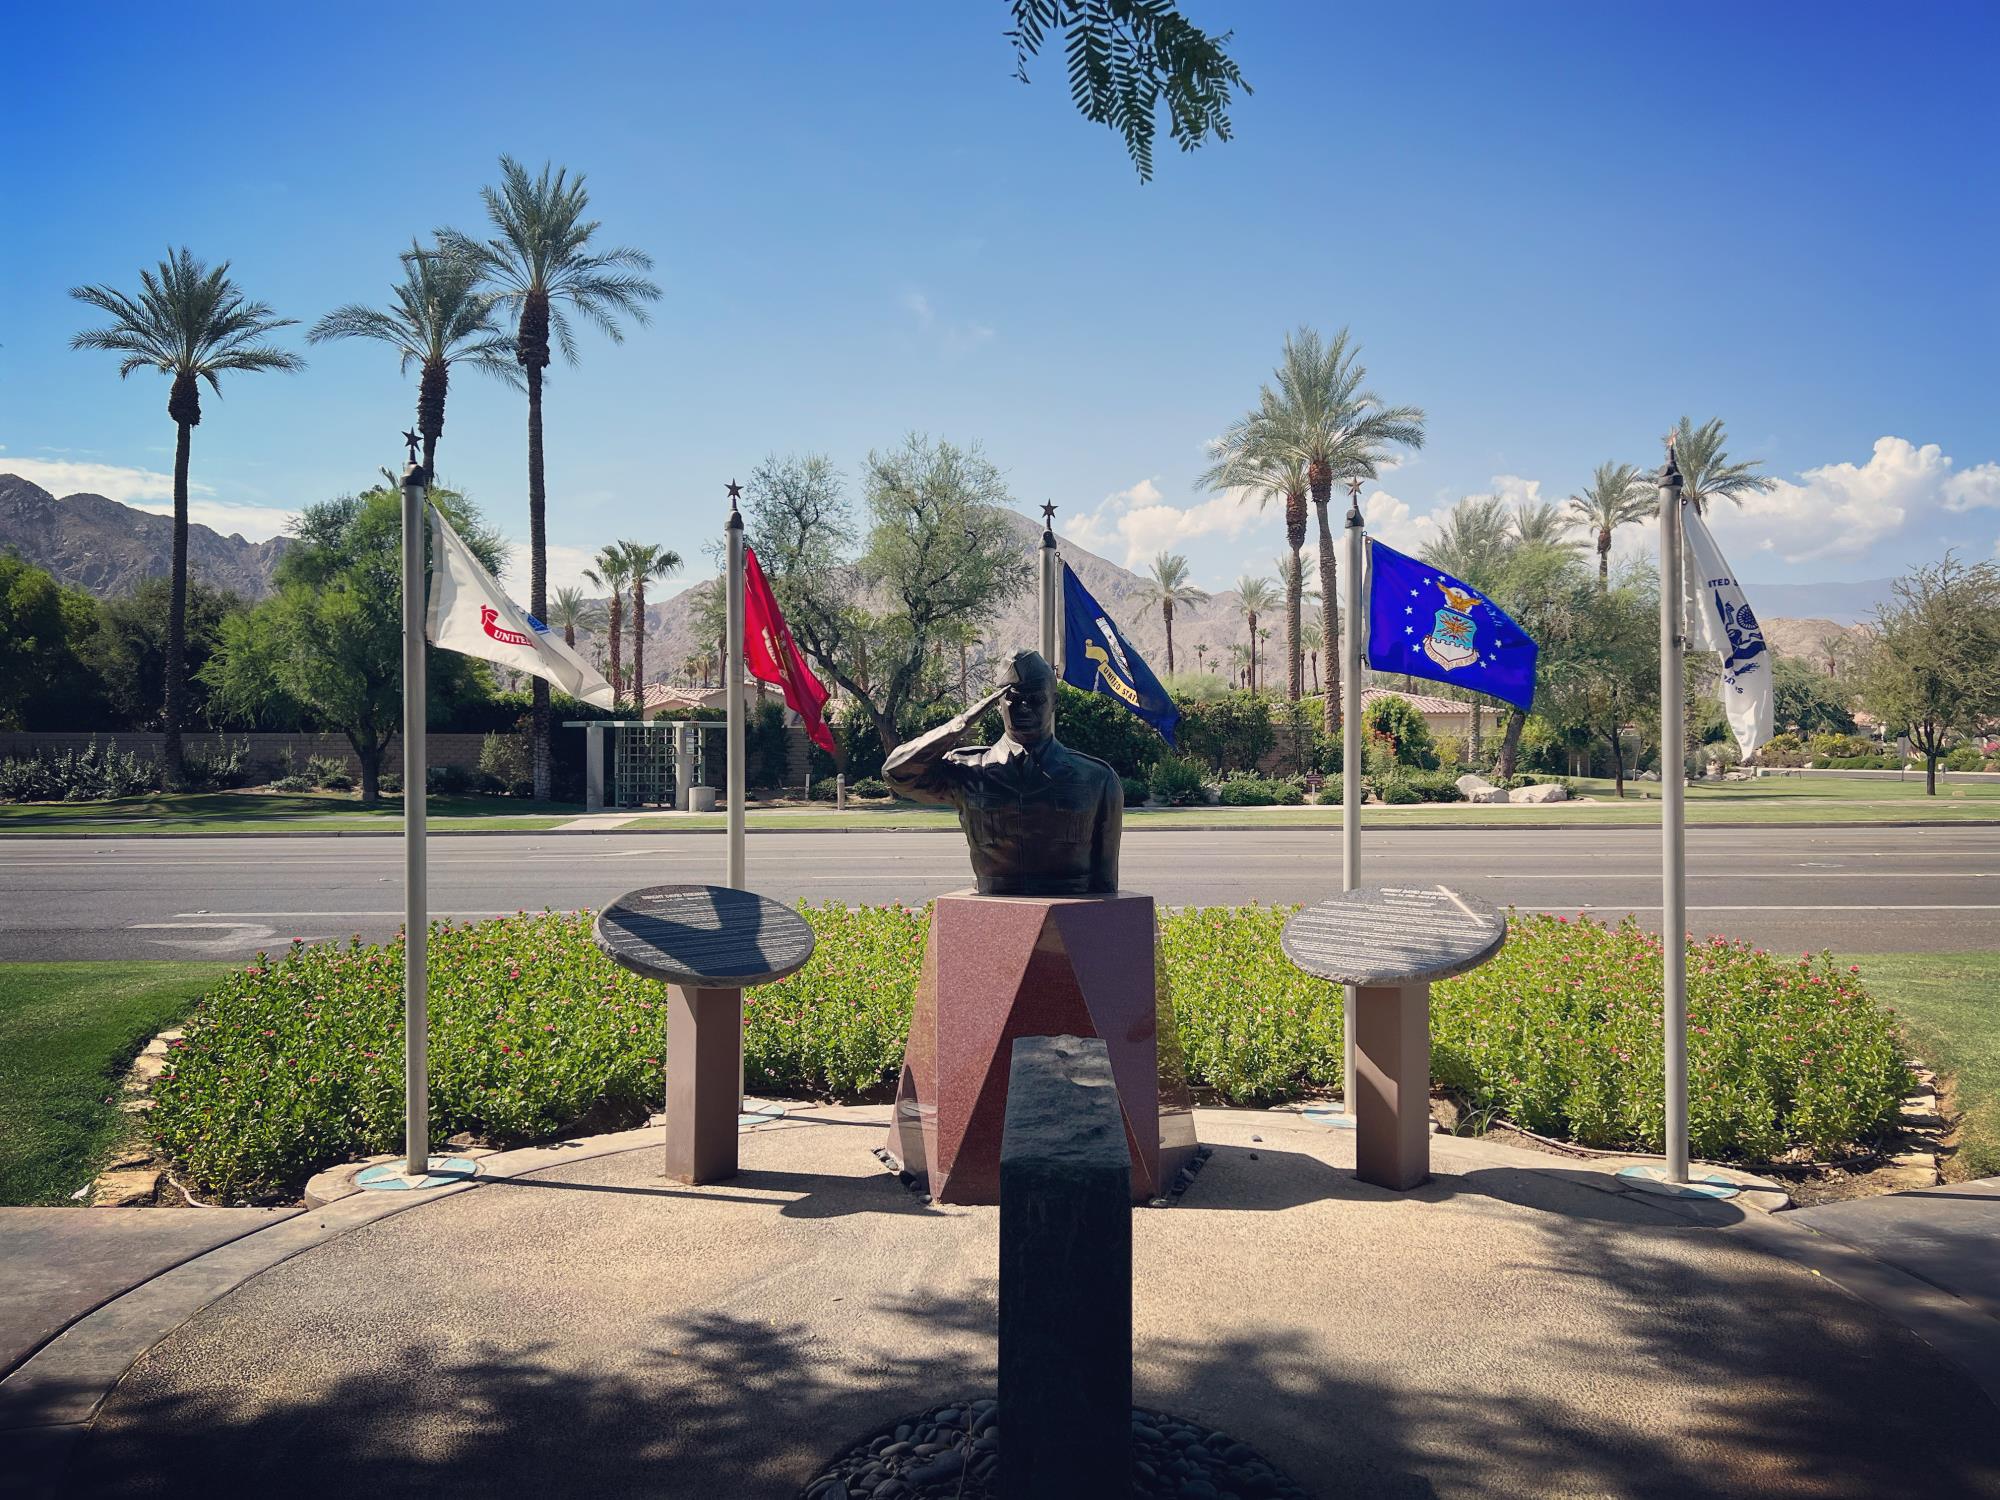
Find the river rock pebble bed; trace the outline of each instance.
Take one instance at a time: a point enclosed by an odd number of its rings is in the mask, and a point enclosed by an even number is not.
[[[997,1473],[1002,1429],[997,1401],[984,1399],[940,1404],[901,1419],[852,1446],[800,1492],[802,1500],[988,1500],[997,1495]],[[1134,1468],[1130,1495],[1148,1500],[1310,1500],[1310,1494],[1243,1443],[1189,1421],[1136,1407],[1132,1413]]]

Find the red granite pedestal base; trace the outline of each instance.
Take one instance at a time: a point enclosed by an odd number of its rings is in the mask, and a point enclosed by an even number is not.
[[[906,1171],[926,1182],[934,1202],[998,1203],[1000,1156],[1012,1044],[1017,1037],[1066,1034],[1102,1038],[1107,1044],[1131,1153],[1133,1201],[1161,1196],[1196,1150],[1191,1097],[1158,963],[1153,900],[1148,896],[1122,892],[1108,896],[1028,898],[954,893],[935,902],[887,1149]]]

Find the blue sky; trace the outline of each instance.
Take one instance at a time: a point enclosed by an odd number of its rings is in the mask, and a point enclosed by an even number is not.
[[[0,131],[0,469],[160,508],[172,459],[165,380],[65,346],[92,315],[65,295],[79,281],[127,285],[171,243],[231,262],[244,288],[307,323],[340,302],[384,300],[399,248],[443,222],[473,228],[499,152],[585,170],[605,239],[652,252],[666,297],[622,347],[588,333],[580,367],[554,371],[546,419],[554,575],[619,534],[673,545],[701,572],[727,481],[773,450],[826,450],[848,471],[911,429],[984,445],[1025,510],[1051,497],[1077,536],[1121,563],[1172,545],[1210,586],[1271,567],[1279,519],[1193,490],[1205,443],[1252,400],[1289,327],[1351,328],[1382,396],[1428,410],[1430,443],[1384,480],[1372,517],[1390,541],[1419,542],[1429,517],[1467,493],[1566,496],[1605,458],[1657,463],[1659,434],[1680,414],[1725,417],[1735,455],[1761,457],[1785,486],[1717,533],[1745,577],[1783,582],[1881,577],[1945,549],[1992,556],[2000,523],[2000,117],[1989,97],[2000,15],[1988,6],[1240,5],[1184,0],[1198,23],[1237,28],[1232,49],[1256,91],[1234,110],[1235,140],[1182,156],[1163,141],[1154,182],[1139,183],[1114,136],[1074,114],[1058,63],[1014,82],[1001,0],[951,4],[568,7],[369,7],[31,7],[13,23],[10,105]],[[415,395],[385,348],[350,344],[311,348],[307,373],[231,380],[195,435],[196,519],[262,537],[303,504],[357,488],[397,459]],[[526,536],[523,399],[467,373],[454,382],[439,467],[515,537]]]

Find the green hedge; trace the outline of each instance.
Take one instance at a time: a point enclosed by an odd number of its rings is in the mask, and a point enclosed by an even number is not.
[[[316,1169],[399,1146],[402,1131],[401,942],[310,946],[238,971],[204,999],[155,1089],[149,1126],[186,1181],[230,1201],[296,1192]],[[463,1130],[500,1145],[640,1122],[659,1103],[663,989],[607,962],[590,941],[588,916],[525,915],[474,925],[433,927],[431,975],[432,1124],[438,1140]],[[1660,942],[1637,928],[1533,915],[1514,918],[1508,945],[1493,963],[1433,989],[1433,1075],[1475,1109],[1593,1147],[1659,1150],[1661,1139]],[[1890,1014],[1825,954],[1786,961],[1719,939],[1689,949],[1691,1145],[1703,1157],[1762,1160],[1796,1148],[1828,1155],[1891,1124],[1909,1084]],[[1169,911],[1161,920],[1161,955],[1191,1081],[1231,1103],[1260,1105],[1339,1089],[1342,1047],[1340,990],[1302,975],[1281,956],[1277,937],[1289,910],[1256,906]],[[813,961],[795,977],[745,997],[745,1080],[752,1093],[882,1099],[897,1077],[923,948],[926,908],[804,907],[820,941]]]

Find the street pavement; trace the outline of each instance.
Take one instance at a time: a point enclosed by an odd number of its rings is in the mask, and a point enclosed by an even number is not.
[[[398,927],[403,903],[401,841],[386,838],[229,837],[62,840],[11,838],[0,844],[0,960],[242,958],[294,938],[386,937]],[[2000,827],[1690,829],[1688,840],[1690,926],[1783,950],[1948,951],[1994,948],[2000,928]],[[1657,923],[1660,903],[1660,835],[1645,828],[1388,830],[1364,836],[1366,884],[1446,883],[1501,905]],[[475,919],[523,910],[597,908],[639,885],[723,879],[722,834],[546,834],[434,836],[429,843],[432,916]],[[1338,831],[1272,829],[1251,831],[1130,831],[1123,843],[1122,884],[1171,905],[1311,902],[1341,887]],[[750,884],[782,901],[917,902],[971,883],[963,840],[956,831],[752,832],[746,846]]]

